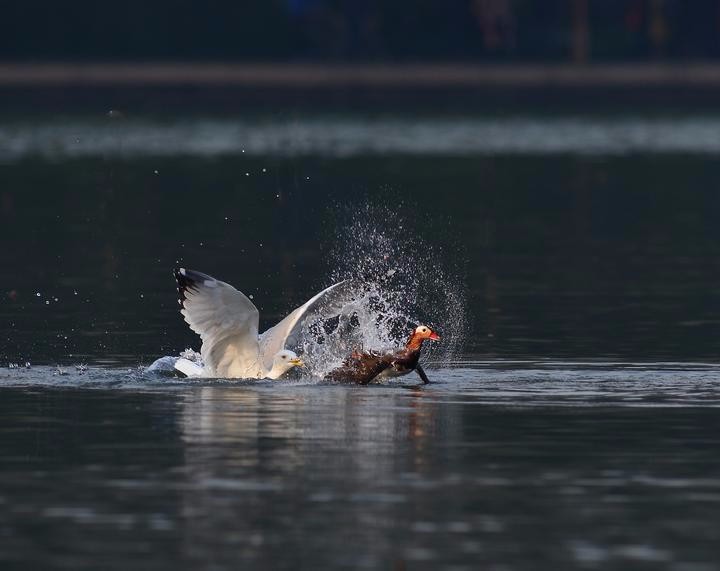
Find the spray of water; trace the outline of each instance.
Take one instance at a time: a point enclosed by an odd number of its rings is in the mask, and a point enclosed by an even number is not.
[[[461,351],[467,328],[466,293],[462,273],[451,265],[450,260],[457,259],[457,254],[451,256],[439,246],[429,242],[413,229],[406,219],[388,207],[368,204],[342,213],[344,220],[338,227],[329,257],[332,281],[348,280],[347,294],[340,307],[322,308],[305,322],[300,349],[312,375],[321,377],[340,364],[344,358],[356,349],[384,351],[402,347],[414,327],[421,323],[436,329],[443,336],[440,343],[425,343],[423,362],[431,365],[453,360]]]

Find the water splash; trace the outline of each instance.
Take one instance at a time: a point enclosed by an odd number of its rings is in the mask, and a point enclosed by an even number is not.
[[[386,351],[403,346],[411,330],[421,322],[441,332],[442,342],[425,344],[423,363],[434,364],[450,361],[461,351],[467,327],[466,290],[461,274],[448,260],[457,259],[457,255],[451,256],[439,246],[428,242],[416,232],[408,221],[389,207],[367,204],[344,212],[347,221],[339,225],[329,257],[332,281],[351,280],[351,293],[339,313],[334,306],[331,313],[323,313],[323,309],[305,322],[300,349],[312,375],[321,377],[337,366],[355,349]]]

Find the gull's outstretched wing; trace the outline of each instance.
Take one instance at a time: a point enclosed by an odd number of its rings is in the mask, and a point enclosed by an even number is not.
[[[200,335],[202,342],[201,353],[208,375],[223,377],[254,376],[259,369],[259,357],[258,334],[259,313],[253,303],[242,293],[230,285],[202,273],[181,268],[175,271],[182,314],[192,330]]]
[[[271,367],[273,358],[276,353],[286,348],[293,348],[299,341],[299,335],[305,318],[317,310],[322,309],[325,317],[329,317],[333,311],[339,311],[349,301],[355,293],[356,285],[352,280],[344,280],[333,285],[318,293],[303,305],[297,308],[277,324],[260,335],[260,353],[266,368]]]

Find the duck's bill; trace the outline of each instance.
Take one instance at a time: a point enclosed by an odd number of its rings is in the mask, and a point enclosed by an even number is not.
[[[296,366],[304,366],[305,364],[303,360],[299,358],[297,358],[289,361],[291,365]]]
[[[441,339],[440,335],[433,331],[430,335],[429,338],[429,339],[437,341]]]

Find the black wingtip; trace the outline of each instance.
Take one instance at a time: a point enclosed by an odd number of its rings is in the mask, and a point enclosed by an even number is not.
[[[185,268],[177,268],[174,270],[174,274],[178,287],[178,302],[182,309],[184,307],[184,303],[187,298],[186,294],[187,290],[194,287],[195,281]]]
[[[184,303],[187,298],[186,292],[191,289],[198,289],[198,284],[202,282],[216,282],[215,278],[203,273],[183,268],[177,268],[174,270],[174,274],[178,287],[178,301],[181,307],[184,308]]]

